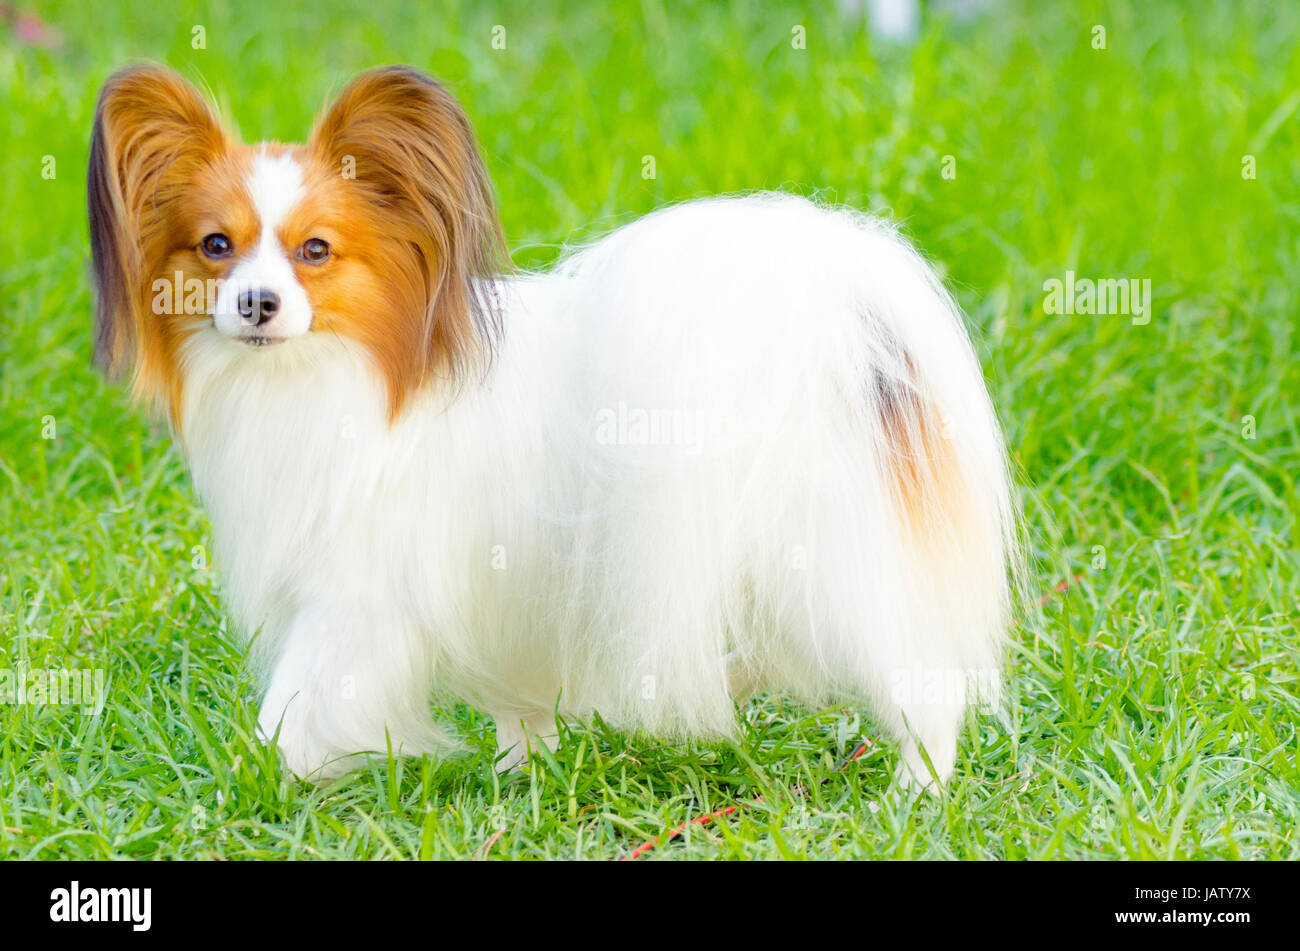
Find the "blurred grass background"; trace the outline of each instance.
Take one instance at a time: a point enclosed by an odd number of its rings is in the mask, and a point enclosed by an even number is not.
[[[0,109],[5,125],[0,213],[0,668],[104,668],[111,684],[100,716],[52,706],[0,704],[0,857],[284,857],[613,856],[695,814],[762,793],[764,804],[654,853],[668,857],[1297,857],[1297,616],[1298,318],[1300,289],[1300,3],[990,2],[968,19],[933,12],[915,45],[886,44],[834,4],[598,2],[450,5],[322,0],[290,10],[248,2],[88,4],[54,1],[6,8],[0,26]],[[491,725],[466,707],[452,711],[476,749],[464,761],[384,763],[322,792],[285,781],[252,733],[257,695],[225,633],[214,565],[194,567],[208,530],[165,429],[145,419],[93,371],[84,178],[95,94],[111,70],[141,57],[165,62],[212,91],[246,139],[303,140],[320,108],[361,68],[407,61],[445,80],[475,121],[518,264],[544,266],[566,242],[591,237],[671,200],[744,189],[785,188],[894,217],[937,265],[964,306],[1018,465],[1041,591],[1077,574],[1081,582],[1036,611],[1014,634],[1010,699],[1000,716],[970,721],[953,786],[941,801],[897,802],[884,795],[894,752],[882,744],[842,776],[830,766],[871,723],[851,710],[804,711],[770,699],[749,705],[741,744],[674,746],[578,724],[560,754],[523,776],[493,776]],[[1070,271],[1089,278],[1150,278],[1153,319],[1045,314],[1042,282]]]

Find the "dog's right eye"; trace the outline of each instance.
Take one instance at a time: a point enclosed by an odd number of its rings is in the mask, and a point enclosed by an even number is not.
[[[233,251],[233,244],[226,235],[219,233],[213,233],[204,237],[200,244],[201,249],[206,256],[212,258],[221,258],[229,256]]]

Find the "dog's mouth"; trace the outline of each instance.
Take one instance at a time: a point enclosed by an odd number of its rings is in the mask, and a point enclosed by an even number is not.
[[[282,343],[288,338],[255,335],[249,336],[241,336],[237,339],[250,346],[259,348],[272,346],[273,345]]]

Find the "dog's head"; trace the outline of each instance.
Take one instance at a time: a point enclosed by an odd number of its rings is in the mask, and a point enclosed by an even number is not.
[[[130,373],[136,395],[156,402],[176,416],[184,381],[182,347],[190,334],[218,334],[249,361],[294,347],[311,334],[337,334],[364,347],[387,388],[390,413],[396,414],[408,395],[435,375],[461,373],[489,359],[498,320],[488,278],[500,271],[505,255],[492,189],[468,119],[456,100],[432,79],[410,67],[394,66],[367,71],[351,82],[318,122],[305,146],[241,144],[224,128],[196,90],[170,69],[149,65],[125,68],[111,76],[101,92],[94,124],[88,180],[90,236],[98,294],[96,359],[109,374]]]

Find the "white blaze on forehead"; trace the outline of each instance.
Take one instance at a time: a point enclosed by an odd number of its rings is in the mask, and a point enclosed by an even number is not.
[[[236,249],[238,260],[219,290],[214,319],[216,329],[229,336],[250,336],[292,337],[306,332],[311,328],[312,314],[309,298],[296,276],[290,257],[296,251],[281,246],[277,231],[286,217],[303,199],[305,192],[302,168],[289,153],[273,155],[264,150],[254,157],[251,171],[245,184],[259,222],[259,236],[256,246],[250,249]],[[280,309],[276,316],[260,327],[242,317],[238,305],[239,294],[245,291],[270,291],[279,297]]]
[[[304,191],[302,169],[289,153],[273,156],[262,150],[254,159],[252,171],[247,181],[247,187],[261,226],[261,240],[264,245],[268,238],[274,239],[275,231],[283,220],[302,198]]]

